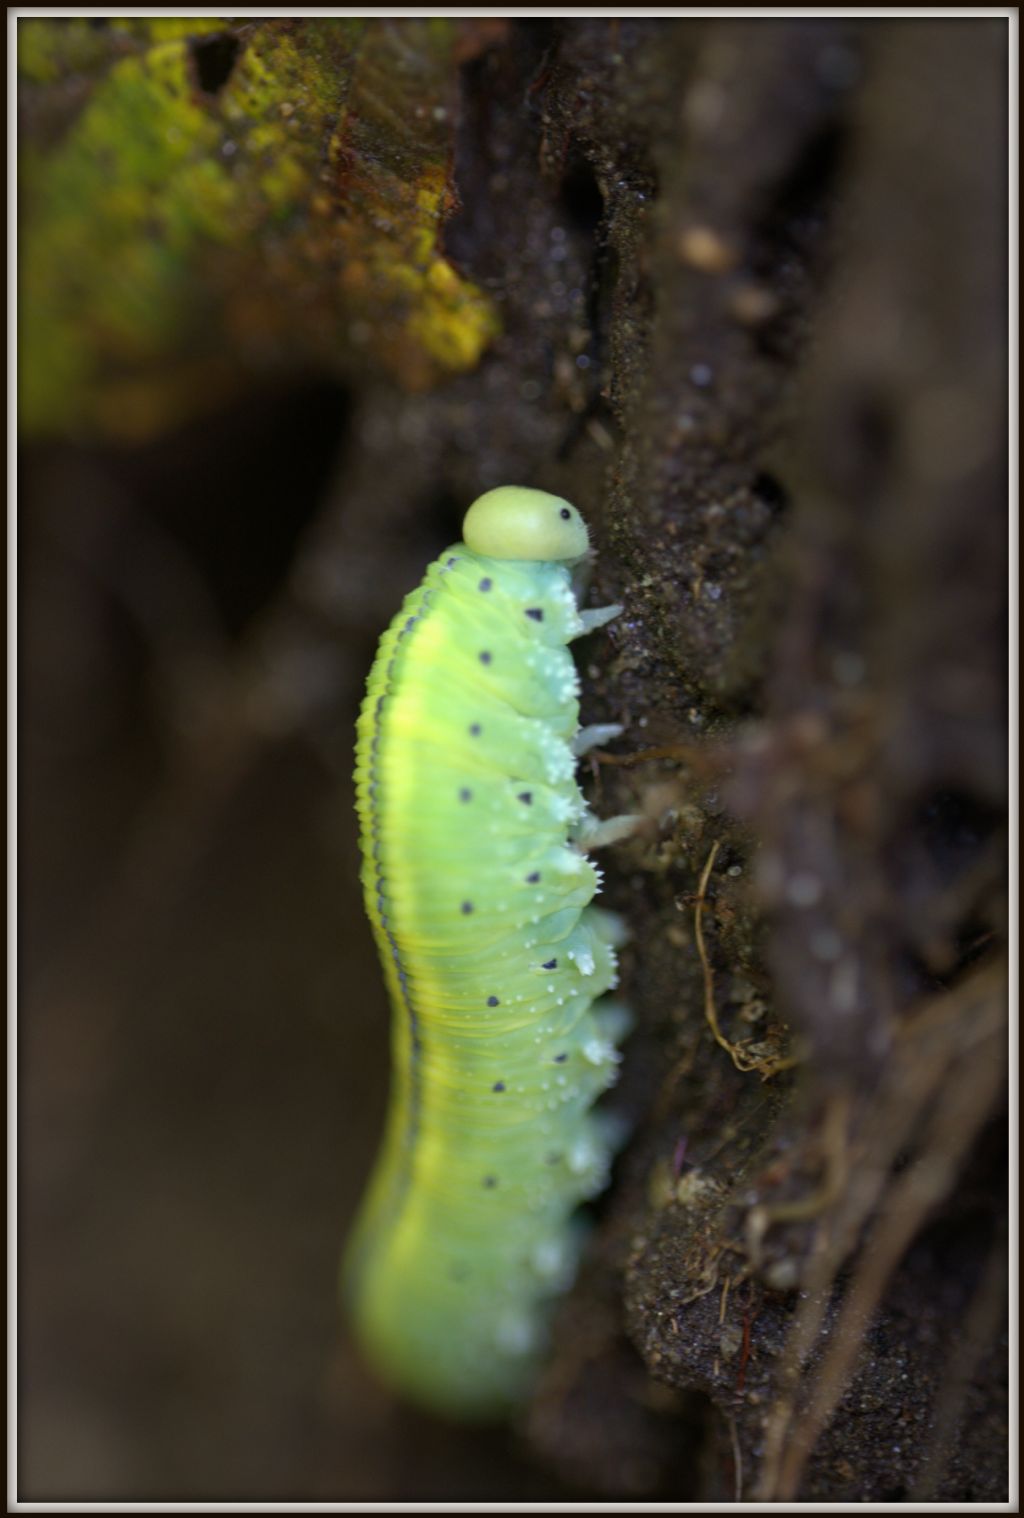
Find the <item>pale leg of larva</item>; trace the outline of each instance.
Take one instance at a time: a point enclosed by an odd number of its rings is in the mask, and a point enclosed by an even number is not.
[[[582,636],[606,624],[621,614],[624,608],[619,604],[614,604],[606,607],[581,610],[579,614],[582,625],[578,636]]]
[[[625,730],[621,724],[594,724],[579,729],[572,743],[574,756],[579,757],[595,747],[620,736]],[[595,847],[626,836],[634,829],[603,831],[626,819],[612,819],[608,825],[585,818],[578,831],[578,840]],[[606,607],[580,611],[582,627],[579,637],[609,622],[622,613],[623,607],[617,603]]]
[[[628,924],[620,914],[597,906],[592,903],[585,909],[584,918],[603,941],[614,948],[619,948],[629,941],[630,936]]]
[[[572,841],[578,848],[587,851],[612,844],[631,836],[645,820],[640,814],[626,814],[606,819],[593,818],[588,812],[573,830]]]
[[[638,816],[630,815],[604,820],[594,819],[588,815],[582,819],[575,830],[574,841],[586,849],[600,847],[620,840],[630,835],[641,820]],[[573,752],[577,758],[595,747],[621,735],[625,729],[619,724],[594,724],[580,729],[572,743]],[[602,608],[584,610],[579,614],[583,623],[582,635],[611,621],[622,612],[623,607],[617,604]]]
[[[619,1046],[634,1026],[634,1019],[629,1009],[612,995],[607,995],[596,1000],[591,1010],[591,1015],[600,1034],[617,1047]]]
[[[573,755],[579,757],[594,748],[622,735],[625,730],[621,724],[608,723],[588,725],[579,729],[571,744]]]

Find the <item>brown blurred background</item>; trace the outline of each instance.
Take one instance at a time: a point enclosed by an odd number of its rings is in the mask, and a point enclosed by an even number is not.
[[[761,1495],[829,1500],[1002,1500],[1007,1482],[1005,985],[1006,629],[1006,23],[565,20],[122,22],[20,22],[22,442],[19,483],[19,1497],[37,1500],[720,1500]],[[574,498],[596,529],[595,600],[626,599],[627,616],[584,648],[585,719],[627,722],[619,755],[655,751],[644,766],[591,765],[585,781],[600,810],[644,810],[649,830],[610,859],[609,898],[633,924],[623,986],[638,1019],[618,1100],[633,1133],[559,1329],[551,1371],[517,1430],[464,1433],[404,1409],[358,1364],[336,1299],[337,1260],[381,1131],[387,1087],[387,1006],[360,897],[350,768],[354,718],[378,635],[480,490],[515,480]],[[726,1042],[708,1030],[709,976]]]

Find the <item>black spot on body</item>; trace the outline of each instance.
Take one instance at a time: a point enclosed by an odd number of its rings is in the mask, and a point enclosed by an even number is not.
[[[484,1176],[482,1184],[487,1189],[492,1189],[496,1187],[498,1183],[496,1177],[492,1176]]]
[[[460,802],[465,803],[469,802],[472,797],[472,792],[469,788],[463,787],[458,793]]]
[[[473,904],[467,900],[461,903],[461,911],[463,915],[468,915],[472,913],[473,909]]]
[[[486,577],[479,581],[479,590],[483,592],[487,592],[491,590],[493,582],[490,578]]]
[[[543,621],[543,610],[540,608],[526,608],[525,615],[529,618],[539,623]]]
[[[535,884],[540,882],[541,876],[539,871],[534,871],[526,877],[527,883]]]
[[[481,736],[482,728],[479,723],[471,723],[468,729],[469,735],[474,737]]]
[[[542,964],[542,968],[549,970],[557,968],[558,961],[556,957]]]
[[[559,1063],[565,1063],[568,1057],[567,1053],[562,1052],[554,1057],[554,1062]]]
[[[487,1005],[490,1007],[494,1007],[500,1005],[499,998],[496,996],[492,995],[487,998]]]
[[[480,662],[486,665],[490,664],[492,660],[492,655],[490,651],[485,650],[480,652],[479,657]]]
[[[506,1088],[504,1081],[497,1081],[492,1087],[492,1091],[497,1093],[504,1092]]]
[[[524,804],[528,805],[532,804],[532,793],[528,791],[517,794],[517,799]]]

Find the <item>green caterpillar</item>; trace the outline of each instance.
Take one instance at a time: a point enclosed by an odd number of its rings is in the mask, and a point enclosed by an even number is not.
[[[580,612],[571,587],[571,570],[588,552],[588,530],[574,506],[540,491],[504,486],[477,499],[464,520],[464,539],[433,563],[382,639],[358,722],[356,781],[366,901],[393,1006],[393,1095],[382,1151],[345,1257],[345,1288],[360,1344],[383,1377],[413,1400],[453,1418],[501,1418],[525,1397],[543,1354],[550,1308],[572,1279],[581,1239],[575,1208],[605,1185],[613,1141],[607,1122],[590,1108],[614,1078],[625,1013],[595,1000],[615,984],[619,920],[591,906],[601,875],[581,850],[627,835],[636,819],[593,820],[575,780],[575,756],[622,729],[578,727],[578,680],[567,644],[618,615],[619,606]]]

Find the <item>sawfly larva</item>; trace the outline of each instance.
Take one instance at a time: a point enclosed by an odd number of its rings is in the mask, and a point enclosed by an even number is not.
[[[345,1287],[358,1337],[374,1366],[395,1387],[423,1405],[457,1418],[501,1418],[526,1395],[544,1351],[551,1307],[573,1278],[582,1233],[575,1209],[606,1184],[613,1143],[607,1119],[590,1109],[615,1076],[626,1014],[602,997],[615,983],[619,920],[591,905],[601,878],[584,849],[627,835],[636,819],[594,820],[575,781],[576,756],[622,731],[619,727],[578,728],[578,678],[567,644],[613,618],[621,608],[579,611],[571,573],[588,552],[588,530],[575,507],[542,491],[504,486],[477,499],[464,520],[464,539],[432,564],[381,640],[358,723],[356,778],[365,896],[392,1003],[392,1097],[382,1151],[345,1257]]]

